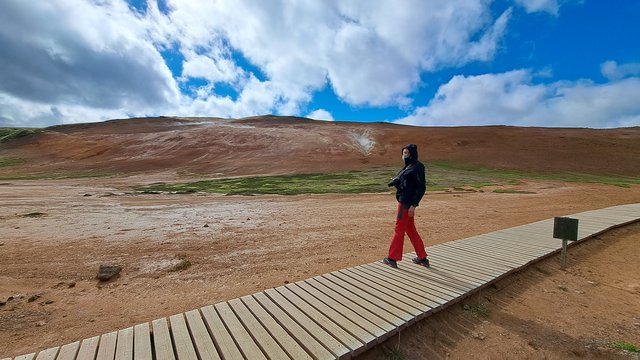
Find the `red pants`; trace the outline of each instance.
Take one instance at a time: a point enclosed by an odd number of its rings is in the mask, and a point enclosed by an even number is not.
[[[402,259],[404,236],[406,232],[415,250],[417,256],[421,259],[426,258],[427,254],[425,250],[423,241],[417,231],[414,222],[414,217],[409,217],[408,212],[408,208],[404,207],[401,203],[398,203],[397,217],[395,226],[394,235],[391,242],[388,255],[388,258],[398,261]]]

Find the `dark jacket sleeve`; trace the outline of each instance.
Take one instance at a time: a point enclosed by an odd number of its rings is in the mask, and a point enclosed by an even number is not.
[[[414,171],[415,177],[415,186],[416,186],[413,198],[412,197],[411,204],[417,207],[424,195],[426,190],[426,186],[425,169],[423,164],[419,163],[420,166]]]

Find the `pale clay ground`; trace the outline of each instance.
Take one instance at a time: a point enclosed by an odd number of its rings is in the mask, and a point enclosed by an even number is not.
[[[11,181],[0,184],[0,301],[12,296],[17,298],[0,307],[0,358],[41,350],[270,288],[342,268],[379,260],[386,254],[394,223],[395,200],[392,194],[270,196],[227,196],[208,194],[174,195],[127,195],[124,188],[130,180]],[[488,296],[496,299],[498,318],[486,322],[475,320],[456,306],[437,314],[432,322],[416,325],[413,343],[402,343],[411,358],[464,358],[490,347],[488,358],[564,358],[545,346],[550,326],[562,341],[569,341],[581,327],[579,320],[594,315],[603,333],[593,339],[618,336],[640,345],[639,317],[638,240],[639,227],[634,226],[624,234],[630,239],[603,246],[597,257],[585,251],[585,261],[562,273],[553,265],[543,265],[543,272],[530,271],[507,284],[501,284]],[[562,215],[627,203],[640,202],[640,187],[631,188],[551,182],[532,182],[513,187],[536,194],[498,194],[486,189],[481,193],[428,193],[417,210],[416,224],[427,246]],[[119,279],[101,285],[95,278],[99,264],[114,263],[124,267]],[[439,322],[446,322],[443,339],[425,340]],[[532,342],[518,336],[516,326],[504,329],[506,323],[525,327]],[[193,265],[182,272],[169,270],[185,258]],[[578,290],[595,295],[572,300]],[[455,329],[460,320],[472,331]],[[597,273],[589,272],[589,261],[593,261]],[[612,334],[617,326],[628,334]],[[35,293],[41,296],[30,303],[27,299]],[[404,251],[413,251],[407,239]],[[603,286],[584,285],[589,280]],[[35,217],[23,216],[32,213],[43,213]],[[551,304],[545,294],[558,302]],[[568,291],[557,289],[561,283]],[[617,264],[612,269],[603,264]]]

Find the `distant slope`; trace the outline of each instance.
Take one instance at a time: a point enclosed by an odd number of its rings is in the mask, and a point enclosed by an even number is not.
[[[41,132],[0,144],[0,157],[24,159],[24,165],[0,168],[0,175],[50,172],[95,170],[117,172],[149,172],[170,171],[208,176],[226,176],[344,171],[380,166],[400,166],[400,148],[409,142],[418,144],[422,161],[454,161],[495,168],[541,171],[567,171],[606,175],[640,176],[640,128],[602,129],[527,128],[498,126],[490,127],[413,127],[382,123],[325,122],[291,117],[262,116],[233,120],[210,118],[150,118],[115,120],[105,122],[51,127]]]

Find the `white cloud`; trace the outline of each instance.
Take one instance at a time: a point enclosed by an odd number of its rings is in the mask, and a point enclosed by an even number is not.
[[[46,127],[54,124],[71,123],[93,122],[119,118],[128,118],[134,116],[144,116],[144,113],[131,114],[121,109],[96,109],[88,106],[63,104],[59,105],[50,105],[17,98],[4,94],[0,94],[0,127]]]
[[[539,12],[547,12],[553,15],[558,15],[559,7],[558,0],[516,0],[516,3],[524,7],[528,13]]]
[[[640,63],[636,63],[618,64],[614,61],[607,61],[601,65],[601,72],[607,79],[612,80],[619,80],[631,76],[640,76]]]
[[[334,119],[330,112],[324,109],[317,109],[306,115],[307,119],[308,118],[319,120],[334,121]]]
[[[311,94],[329,84],[342,99],[353,105],[407,105],[410,100],[406,97],[418,86],[421,71],[491,59],[502,36],[509,16],[509,11],[493,21],[488,4],[482,1],[457,0],[448,2],[407,0],[401,4],[378,1],[365,3],[358,1],[289,2],[282,1],[270,2],[242,1],[197,3],[192,1],[176,0],[171,2],[171,13],[165,18],[156,10],[150,11],[148,17],[161,29],[174,29],[154,32],[158,43],[177,43],[183,54],[224,44],[241,54],[265,74],[272,87],[279,92],[287,105],[274,104],[273,109],[298,109],[309,99]],[[187,63],[183,76],[203,76],[200,70],[211,69],[217,75],[217,54],[199,51],[200,56],[208,56],[212,61],[201,61],[197,72],[195,63]]]
[[[178,94],[173,79],[159,52],[144,37],[144,27],[137,18],[118,2],[108,2],[98,6],[82,1],[39,2],[26,4],[20,1],[8,0],[1,4],[6,15],[0,23],[0,47],[4,50],[0,62],[0,91],[28,100],[44,103],[64,103],[101,108],[134,107],[153,106],[176,100]]]
[[[205,79],[212,83],[224,82],[225,83],[236,83],[238,79],[245,76],[244,70],[238,67],[230,57],[214,57],[196,54],[190,51],[185,56],[185,60],[183,64],[182,78],[184,82],[188,78],[200,78]]]
[[[640,104],[635,98],[627,95],[640,93],[640,78],[636,77],[602,84],[597,84],[587,80],[572,82],[558,82],[550,84],[535,84],[530,70],[517,70],[504,73],[473,76],[455,76],[446,84],[442,85],[427,106],[417,108],[411,116],[398,120],[398,123],[427,126],[432,125],[450,126],[507,124],[523,126],[611,127],[632,126],[640,126]]]
[[[173,0],[167,2],[168,14],[160,12],[156,1],[148,0],[146,13],[133,12],[123,0],[58,0],[54,2],[33,2],[0,0],[0,48],[4,49],[0,62],[0,108],[0,118],[16,123],[46,123],[98,121],[107,114],[152,115],[156,114],[234,117],[270,113],[297,115],[308,105],[314,93],[328,86],[346,103],[356,106],[411,106],[411,97],[421,83],[420,74],[477,61],[491,61],[499,47],[511,15],[510,9],[495,18],[487,0],[406,0],[400,3],[379,0],[275,1],[207,1]],[[164,51],[178,51],[184,59],[181,73],[173,75],[160,54]],[[192,79],[204,79],[209,83],[188,94],[181,94],[179,89]],[[232,98],[214,93],[221,83],[233,88],[238,94]],[[38,117],[22,110],[33,104],[40,110]]]

